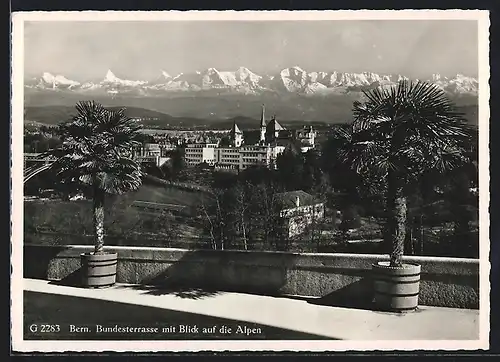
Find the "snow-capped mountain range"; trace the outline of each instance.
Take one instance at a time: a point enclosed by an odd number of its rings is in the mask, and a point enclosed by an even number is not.
[[[97,82],[80,82],[69,79],[62,75],[55,75],[45,72],[39,77],[28,79],[25,83],[25,87],[43,90],[66,91],[87,93],[92,92],[106,93],[112,95],[124,93],[147,96],[152,95],[160,95],[166,92],[193,92],[205,90],[222,90],[233,91],[246,94],[258,94],[266,91],[315,95],[342,94],[360,91],[367,88],[392,86],[402,79],[409,78],[402,75],[383,75],[370,72],[352,73],[332,71],[328,72],[320,71],[308,72],[298,66],[282,69],[278,74],[257,75],[246,67],[241,67],[234,71],[220,71],[214,68],[209,68],[201,72],[183,73],[173,76],[165,71],[161,70],[157,79],[151,81],[141,80],[126,80],[118,77],[109,69],[103,79]],[[445,77],[438,74],[432,74],[426,79],[420,79],[434,83],[449,93],[458,94],[478,94],[478,83],[477,79],[460,74],[453,77]]]

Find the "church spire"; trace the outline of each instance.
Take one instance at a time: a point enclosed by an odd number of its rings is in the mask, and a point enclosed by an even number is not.
[[[263,104],[262,103],[261,119],[260,127],[266,127],[265,118],[265,105]]]
[[[266,124],[265,119],[265,107],[263,103],[262,105],[261,117],[260,128],[260,142],[263,143],[265,142]]]

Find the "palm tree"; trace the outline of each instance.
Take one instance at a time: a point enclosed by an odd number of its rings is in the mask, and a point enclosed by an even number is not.
[[[423,174],[429,171],[445,172],[456,167],[466,161],[466,151],[475,129],[467,124],[443,91],[435,85],[427,82],[412,82],[405,80],[390,88],[378,88],[363,92],[366,98],[364,102],[355,102],[353,108],[354,122],[346,129],[339,129],[337,133],[343,140],[344,144],[340,153],[341,161],[347,163],[366,180],[375,179],[383,180],[386,197],[387,216],[386,231],[384,243],[390,247],[390,266],[402,266],[407,210],[407,186],[419,179]]]
[[[140,188],[142,173],[139,164],[134,161],[132,149],[139,144],[136,138],[140,125],[135,121],[125,116],[123,109],[117,110],[108,110],[98,103],[91,101],[84,101],[76,104],[77,115],[70,121],[59,125],[62,145],[50,153],[57,158],[53,165],[63,183],[76,185],[90,191],[93,201],[93,217],[95,236],[95,254],[102,254],[104,245],[104,204],[106,194],[120,194]]]

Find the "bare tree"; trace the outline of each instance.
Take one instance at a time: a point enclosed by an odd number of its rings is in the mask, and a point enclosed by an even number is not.
[[[251,201],[249,195],[249,184],[245,183],[239,183],[232,189],[232,193],[234,198],[234,207],[232,208],[232,212],[236,219],[238,229],[241,233],[241,237],[243,242],[244,249],[248,251],[248,240],[247,231],[249,227],[249,212],[251,205]]]
[[[226,224],[222,205],[223,191],[215,189],[210,193],[210,197],[208,202],[203,199],[200,206],[201,212],[207,224],[207,228],[210,236],[210,240],[212,249],[217,250],[217,249],[224,250],[225,248],[225,228]]]
[[[275,243],[281,234],[279,210],[279,201],[277,195],[277,187],[272,183],[262,183],[255,186],[252,195],[251,204],[252,202],[252,213],[262,237],[264,244],[268,247],[274,244],[277,248],[279,246]]]

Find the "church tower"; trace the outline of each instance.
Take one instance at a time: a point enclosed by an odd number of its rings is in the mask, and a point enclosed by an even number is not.
[[[235,121],[234,120],[232,128],[230,132],[230,135],[233,147],[241,147],[243,142],[243,132],[240,130]]]
[[[262,107],[260,125],[260,142],[263,143],[265,142],[266,127],[265,116],[265,107],[263,103]]]

